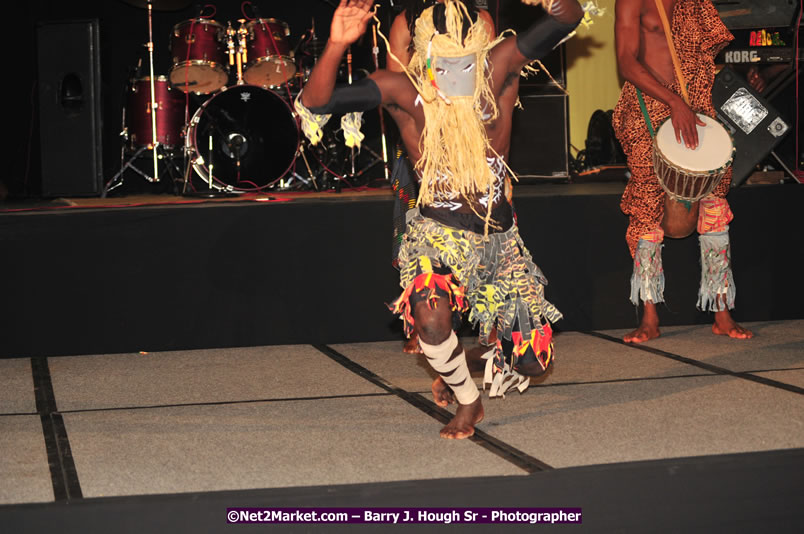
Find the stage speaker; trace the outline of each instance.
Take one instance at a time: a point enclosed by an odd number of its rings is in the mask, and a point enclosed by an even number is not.
[[[568,149],[569,145],[568,116],[568,100],[565,94],[533,93],[522,87],[520,94],[522,109],[515,109],[513,116],[509,162],[511,169],[521,178],[556,179],[569,179]]]
[[[102,190],[101,112],[99,42],[99,25],[97,20],[43,22],[37,27],[42,193],[44,197],[63,196],[97,196]]]
[[[730,29],[788,27],[792,25],[800,0],[713,0],[713,3],[726,27]]]
[[[742,76],[738,75],[732,68],[727,66],[722,69],[715,78],[712,93],[712,101],[718,117],[732,134],[735,150],[733,167],[732,188],[741,185],[753,173],[755,166],[767,156],[782,140],[791,129],[789,123],[781,117],[771,104],[757,93]]]

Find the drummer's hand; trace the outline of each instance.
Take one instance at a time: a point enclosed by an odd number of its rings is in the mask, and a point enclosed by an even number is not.
[[[368,22],[372,17],[374,12],[372,8],[373,0],[341,0],[340,3],[333,16],[329,39],[332,43],[347,46],[353,43],[365,32]]]
[[[704,126],[706,125],[680,97],[674,104],[671,104],[671,120],[674,130],[676,139],[678,143],[682,143],[682,139],[687,148],[694,149],[698,146],[698,134],[696,125]]]

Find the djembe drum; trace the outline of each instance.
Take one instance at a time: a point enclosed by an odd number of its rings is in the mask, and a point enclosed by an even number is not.
[[[658,181],[666,193],[665,216],[662,224],[666,234],[670,237],[685,237],[691,233],[697,221],[698,202],[712,192],[731,167],[735,150],[731,135],[719,121],[703,114],[696,114],[706,126],[698,126],[698,146],[694,149],[687,148],[685,144],[677,142],[671,121],[667,119],[660,125],[654,138],[653,162]],[[679,217],[685,221],[679,222]]]

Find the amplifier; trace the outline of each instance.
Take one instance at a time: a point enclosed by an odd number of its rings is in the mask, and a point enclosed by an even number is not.
[[[713,3],[726,27],[730,29],[735,29],[757,27],[791,27],[799,5],[800,0],[713,0]]]
[[[568,97],[564,94],[529,94],[528,88],[520,88],[520,99],[523,109],[514,109],[509,157],[509,166],[520,178],[555,179],[569,179],[569,162],[568,155],[569,139],[568,116]]]

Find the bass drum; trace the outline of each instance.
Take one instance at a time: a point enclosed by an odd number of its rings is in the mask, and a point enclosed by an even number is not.
[[[270,90],[250,85],[240,85],[224,89],[205,102],[194,114],[188,132],[188,143],[195,172],[207,182],[212,182],[215,187],[227,191],[258,191],[274,184],[286,175],[295,162],[300,140],[298,125],[288,104],[279,96]]]

